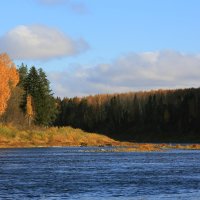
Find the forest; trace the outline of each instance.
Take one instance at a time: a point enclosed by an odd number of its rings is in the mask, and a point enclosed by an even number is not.
[[[54,125],[59,126],[64,126],[69,125],[73,127],[78,127],[85,130],[93,132],[93,131],[111,136],[116,139],[132,141],[149,142],[163,142],[178,141],[176,142],[185,141],[183,142],[192,141],[200,141],[200,88],[191,88],[189,89],[165,90],[161,90],[145,92],[133,92],[121,94],[103,95],[98,95],[81,98],[67,98],[61,99],[57,98],[57,102],[59,113]]]
[[[50,88],[50,83],[44,71],[40,67],[39,69],[34,66],[30,68],[22,63],[21,66],[16,67],[7,54],[0,54],[0,117],[1,123],[10,123],[23,127],[38,126],[47,127],[51,126],[62,127],[69,126],[82,129],[89,132],[97,132],[119,140],[127,141],[148,142],[200,142],[200,88],[193,88],[169,90],[158,90],[135,92],[116,94],[102,94],[84,97],[64,98],[54,97],[53,93]]]

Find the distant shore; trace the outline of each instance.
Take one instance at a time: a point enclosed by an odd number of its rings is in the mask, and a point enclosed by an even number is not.
[[[183,149],[200,150],[200,144],[175,144],[177,145],[161,143],[163,144],[145,143],[122,142],[115,140],[103,135],[92,133],[85,132],[79,129],[75,129],[70,127],[63,127],[59,128],[55,127],[47,128],[35,127],[31,129],[21,129],[10,126],[0,125],[0,148],[26,148],[49,147],[68,147],[72,146],[77,147],[87,147],[87,146],[104,148],[105,147],[113,147],[108,151],[121,152],[143,152],[160,151],[164,151],[170,149]]]

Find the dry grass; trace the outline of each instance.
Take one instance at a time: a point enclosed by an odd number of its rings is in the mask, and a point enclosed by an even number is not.
[[[0,146],[1,148],[6,147],[36,147],[41,146],[45,147],[50,146],[104,146],[108,145],[115,146],[119,146],[121,143],[110,138],[109,137],[98,134],[85,132],[79,129],[74,129],[70,127],[66,127],[60,128],[54,127],[45,129],[43,128],[36,128],[32,130],[31,129],[27,130],[20,130],[14,127],[10,126],[8,126],[0,125]]]
[[[120,142],[112,139],[106,136],[94,133],[85,132],[79,129],[75,129],[70,127],[62,127],[60,128],[56,127],[46,128],[36,127],[31,129],[21,130],[16,128],[11,125],[0,125],[0,148],[25,147],[39,147],[62,146],[98,146],[102,147],[107,146],[113,146],[118,147],[112,150],[118,152],[142,152],[161,151],[169,149],[183,149],[200,150],[200,144],[181,145],[181,144],[174,145],[164,144],[142,144],[126,142]]]

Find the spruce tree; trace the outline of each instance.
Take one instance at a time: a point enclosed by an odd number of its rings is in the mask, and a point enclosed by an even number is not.
[[[18,66],[19,80],[18,87],[19,85],[22,89],[24,86],[24,84],[28,74],[28,68],[26,64],[25,66],[22,62],[21,66]]]
[[[40,68],[38,71],[39,80],[38,85],[38,92],[36,97],[35,98],[37,102],[37,109],[36,107],[37,118],[36,116],[37,123],[44,125],[48,125],[55,120],[56,116],[56,104],[55,100],[53,96],[52,90],[50,88],[50,83],[44,71]]]
[[[41,68],[37,70],[34,65],[32,66],[27,74],[24,79],[22,85],[25,92],[23,104],[23,108],[26,113],[26,100],[28,95],[32,95],[32,100],[34,115],[34,120],[35,124],[48,126],[50,124],[55,120],[57,111],[56,110],[56,105],[55,100],[53,96],[53,94],[50,88],[50,83],[45,73]],[[22,72],[21,76],[24,77],[24,67],[22,66],[19,70],[19,72]]]

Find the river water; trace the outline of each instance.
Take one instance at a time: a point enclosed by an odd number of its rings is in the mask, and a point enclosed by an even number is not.
[[[101,152],[95,152],[99,148],[80,147],[58,148],[0,149],[0,199],[65,199],[102,200],[100,199],[111,200],[127,200],[131,199],[146,200],[175,199],[196,200],[200,200],[200,151],[176,150],[161,152],[138,153],[134,152],[104,152],[103,148]]]

